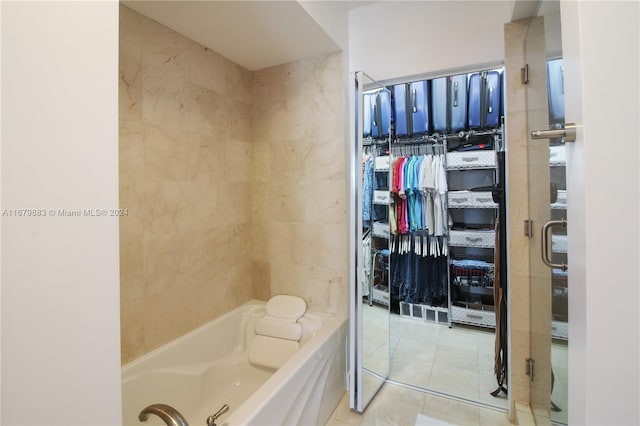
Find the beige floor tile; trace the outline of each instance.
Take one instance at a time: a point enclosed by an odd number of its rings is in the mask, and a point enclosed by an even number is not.
[[[473,405],[433,395],[426,395],[424,407],[422,413],[431,417],[438,419],[457,425],[480,425],[480,417],[479,408]]]
[[[402,426],[415,424],[416,415],[423,409],[426,394],[390,384],[385,384],[369,407],[366,409],[361,422],[362,425],[393,425]]]
[[[433,364],[435,368],[453,368],[463,370],[467,370],[478,373],[478,352],[474,350],[439,344],[437,348]]]
[[[507,413],[486,409],[479,409],[480,419],[480,426],[506,426],[511,425]]]
[[[344,426],[348,425],[348,423],[332,418],[330,418],[328,422],[327,421],[326,426]]]
[[[478,339],[475,331],[466,328],[453,326],[453,328],[444,328],[439,334],[438,343],[443,345],[456,347],[468,350],[478,351]]]
[[[494,357],[495,335],[493,331],[455,325],[451,328],[442,325],[426,323],[393,315],[390,319],[389,329],[391,357],[390,364],[390,380],[477,401],[504,410],[508,408],[507,396],[501,393],[496,398],[489,394],[497,388],[494,372]],[[415,424],[415,416],[418,412],[459,425],[493,425],[500,426],[510,424],[507,416],[504,412],[436,396],[387,383],[382,388],[366,411],[360,415],[348,409],[348,400],[337,409],[333,419],[347,424],[410,425]],[[567,345],[562,342],[553,342],[551,357],[555,378],[552,400],[563,410],[558,413],[550,412],[551,420],[566,423],[567,385]],[[378,309],[370,312],[378,323],[385,320]],[[425,403],[420,408],[420,401]]]
[[[473,400],[477,400],[479,395],[478,375],[476,371],[472,371],[464,369],[460,369],[444,366],[434,365],[431,375],[430,382],[431,389],[444,393],[450,394],[454,396]]]

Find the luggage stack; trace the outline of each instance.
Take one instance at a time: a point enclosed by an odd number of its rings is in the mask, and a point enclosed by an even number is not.
[[[465,133],[466,139],[480,132],[500,128],[503,113],[502,96],[502,69],[495,69],[471,73],[453,75],[427,80],[422,80],[398,84],[365,93],[364,110],[364,137],[373,140],[382,140],[390,137],[392,142],[426,141],[430,138],[447,135],[451,138]],[[470,145],[453,141],[450,151],[465,147],[469,149]],[[487,149],[492,148],[489,144],[474,145],[472,149]]]

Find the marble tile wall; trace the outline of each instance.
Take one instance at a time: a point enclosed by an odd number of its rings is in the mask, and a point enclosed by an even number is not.
[[[120,225],[121,277],[121,341],[124,364],[253,298],[267,300],[271,295],[285,293],[302,296],[314,310],[347,313],[347,304],[344,118],[341,54],[309,59],[252,73],[215,53],[122,5],[120,9],[120,173],[120,206],[129,210]]]
[[[251,240],[250,226],[252,165],[251,122],[251,92],[252,74],[215,53],[126,7],[120,6],[120,206],[128,210],[128,216],[122,218],[120,226],[121,274],[121,328],[122,364],[132,360],[254,297],[250,252]]]
[[[344,131],[344,102],[341,52],[327,56],[308,59],[259,71],[254,76],[253,146],[254,152],[254,185],[262,190],[254,194],[252,214],[253,236],[252,257],[254,264],[254,285],[273,295],[285,293],[303,297],[312,309],[345,314],[348,310],[346,194]]]

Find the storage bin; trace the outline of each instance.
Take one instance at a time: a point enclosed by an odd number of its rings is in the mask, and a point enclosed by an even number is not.
[[[374,236],[383,237],[388,238],[390,234],[389,224],[386,222],[374,222],[372,231]]]
[[[384,156],[381,156],[375,157],[374,164],[374,169],[376,170],[385,171],[389,170],[389,168],[390,160],[388,155]]]
[[[487,191],[476,192],[470,191],[452,191],[448,193],[448,208],[497,208],[498,204],[493,201],[492,193]]]
[[[496,168],[496,153],[492,150],[478,151],[452,152],[446,153],[446,161],[447,169],[471,169],[492,168]]]
[[[495,312],[487,310],[471,309],[458,306],[451,306],[451,312],[452,322],[461,323],[486,327],[495,328]]]
[[[389,191],[385,190],[374,190],[373,197],[373,203],[376,204],[388,205],[390,202],[390,195]]]
[[[495,230],[451,230],[449,233],[449,246],[466,247],[470,247],[493,248],[495,244]]]

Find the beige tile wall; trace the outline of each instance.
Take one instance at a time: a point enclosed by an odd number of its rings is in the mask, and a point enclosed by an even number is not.
[[[254,278],[255,285],[269,287],[272,294],[292,294],[304,298],[312,309],[346,314],[348,309],[347,276],[347,242],[344,125],[344,104],[342,70],[342,55],[338,53],[324,57],[310,59],[266,69],[255,73],[254,86],[253,136],[255,185],[262,190],[254,194],[252,211]]]
[[[313,309],[347,313],[346,272],[346,232],[342,76],[341,54],[306,60],[253,73],[165,27],[121,5],[120,24],[120,205],[130,213],[120,222],[121,278],[121,335],[123,364],[136,358],[252,298],[267,299],[273,294],[286,293],[303,296]]]

